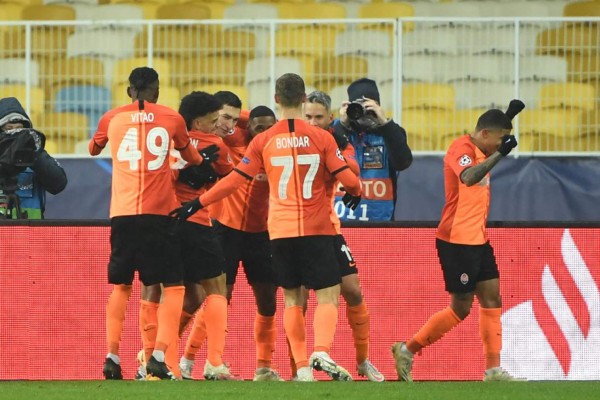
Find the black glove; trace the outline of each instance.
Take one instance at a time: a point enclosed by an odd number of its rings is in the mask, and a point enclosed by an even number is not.
[[[203,163],[201,164],[208,164],[213,163],[217,161],[219,157],[219,147],[215,144],[214,144],[198,151],[203,158]]]
[[[511,150],[517,146],[517,141],[514,135],[503,135],[501,144],[498,149],[498,150],[503,156],[507,156],[511,151]]]
[[[343,202],[345,206],[353,210],[355,210],[359,204],[361,200],[361,195],[355,196],[351,194],[346,192],[342,198],[342,202]],[[344,191],[345,193],[345,188],[341,187],[340,187],[339,191]]]
[[[200,165],[196,165],[185,168],[179,171],[178,181],[186,184],[194,189],[198,189],[207,184],[216,182],[219,176],[214,169],[210,163],[203,163]]]
[[[194,214],[199,210],[203,208],[203,206],[200,202],[197,196],[195,199],[182,204],[182,206],[173,210],[169,214],[169,216],[175,218],[180,221],[186,220]]]
[[[333,128],[333,130],[332,134],[337,144],[339,149],[343,151],[348,145],[349,141],[344,129],[341,125],[342,124],[336,124]]]

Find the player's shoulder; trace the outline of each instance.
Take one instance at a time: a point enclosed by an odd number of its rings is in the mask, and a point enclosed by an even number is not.
[[[447,155],[453,153],[457,151],[461,151],[467,148],[474,149],[475,147],[474,143],[473,143],[469,134],[466,134],[456,139],[452,142],[451,143],[447,151]]]

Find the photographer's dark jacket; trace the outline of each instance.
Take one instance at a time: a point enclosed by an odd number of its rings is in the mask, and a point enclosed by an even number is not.
[[[407,143],[407,138],[405,130],[391,119],[386,124],[366,132],[354,132],[346,130],[349,141],[354,147],[356,152],[356,160],[359,164],[363,193],[362,201],[354,211],[345,207],[340,198],[336,196],[335,203],[335,210],[342,221],[357,222],[389,221],[393,220],[396,195],[396,172],[406,169],[412,164],[412,153]],[[336,128],[342,124],[337,118],[332,125]]]
[[[37,149],[34,164],[17,175],[17,189],[15,193],[19,198],[22,211],[27,211],[27,219],[42,219],[45,207],[45,193],[46,191],[52,194],[58,194],[66,187],[67,183],[66,173],[59,163],[43,149]],[[0,121],[4,118],[13,114],[17,114],[21,115],[30,121],[29,117],[19,102],[15,99],[6,98],[0,104]],[[31,128],[23,128],[26,130]]]

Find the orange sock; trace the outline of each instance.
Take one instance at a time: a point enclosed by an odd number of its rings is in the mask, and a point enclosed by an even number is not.
[[[197,311],[195,316],[193,325],[189,336],[188,337],[184,354],[184,357],[189,360],[194,360],[197,352],[198,352],[205,340],[207,335],[205,320],[204,315],[204,306]]]
[[[324,351],[328,353],[330,352],[330,348],[334,338],[338,319],[338,308],[333,304],[318,304],[315,310],[314,319],[314,351]]]
[[[257,368],[271,368],[272,354],[275,347],[276,335],[275,316],[264,316],[258,313],[255,315],[254,329],[254,333],[256,345],[257,364]]]
[[[216,366],[223,364],[222,356],[224,351],[227,326],[227,300],[225,296],[216,294],[212,294],[207,297],[204,315],[206,323],[206,332],[208,341],[207,348],[207,358],[211,365]]]
[[[191,314],[183,310],[180,318],[179,333],[179,337],[181,337],[187,328],[193,317],[193,314]]]
[[[289,340],[286,334],[286,342],[288,349],[289,358],[292,375],[292,377],[298,376],[297,375],[297,369],[295,361],[293,355],[291,347]]]
[[[169,343],[167,348],[165,352],[165,362],[170,371],[179,379],[182,380],[181,371],[179,367],[178,347],[179,337],[176,332]]]
[[[119,354],[119,348],[123,327],[127,305],[132,288],[132,285],[114,285],[106,307],[106,331],[108,352],[117,355]]]
[[[286,307],[284,311],[284,327],[290,346],[297,369],[308,366],[308,361],[306,343],[306,332],[304,314],[301,306],[293,306],[291,307]]]
[[[158,308],[158,325],[155,350],[165,352],[169,345],[177,346],[177,341],[174,340],[177,336],[183,302],[183,298],[185,290],[185,286],[172,286],[163,288],[162,301]]]
[[[479,321],[479,326],[480,336],[482,341],[486,365],[486,370],[500,366],[500,354],[502,346],[502,333],[501,312],[501,308],[480,308]]]
[[[443,337],[444,335],[461,322],[461,320],[452,309],[450,306],[432,315],[429,319],[407,344],[407,347],[413,354],[419,351],[423,348],[435,342]]]
[[[145,300],[140,300],[139,320],[139,324],[142,341],[145,354],[147,360],[150,358],[154,348],[156,340],[156,336],[158,323],[157,312],[159,304]]]
[[[357,306],[346,306],[346,312],[347,318],[352,331],[356,353],[357,364],[361,364],[368,358],[369,342],[370,316],[364,300]]]

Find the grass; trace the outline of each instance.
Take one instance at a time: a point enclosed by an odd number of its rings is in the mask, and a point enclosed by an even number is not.
[[[185,381],[179,382],[93,381],[0,381],[0,399],[13,400],[106,400],[140,400],[144,399],[195,400],[201,399],[218,400],[236,399],[242,400],[292,399],[329,400],[333,399],[384,400],[392,399],[413,400],[487,400],[506,399],[514,400],[561,399],[595,399],[600,391],[600,382],[574,382],[570,381],[554,382],[487,383],[481,382],[421,382],[410,384],[395,382],[387,382],[380,384],[365,382],[326,382],[304,383],[286,382],[278,383]]]

